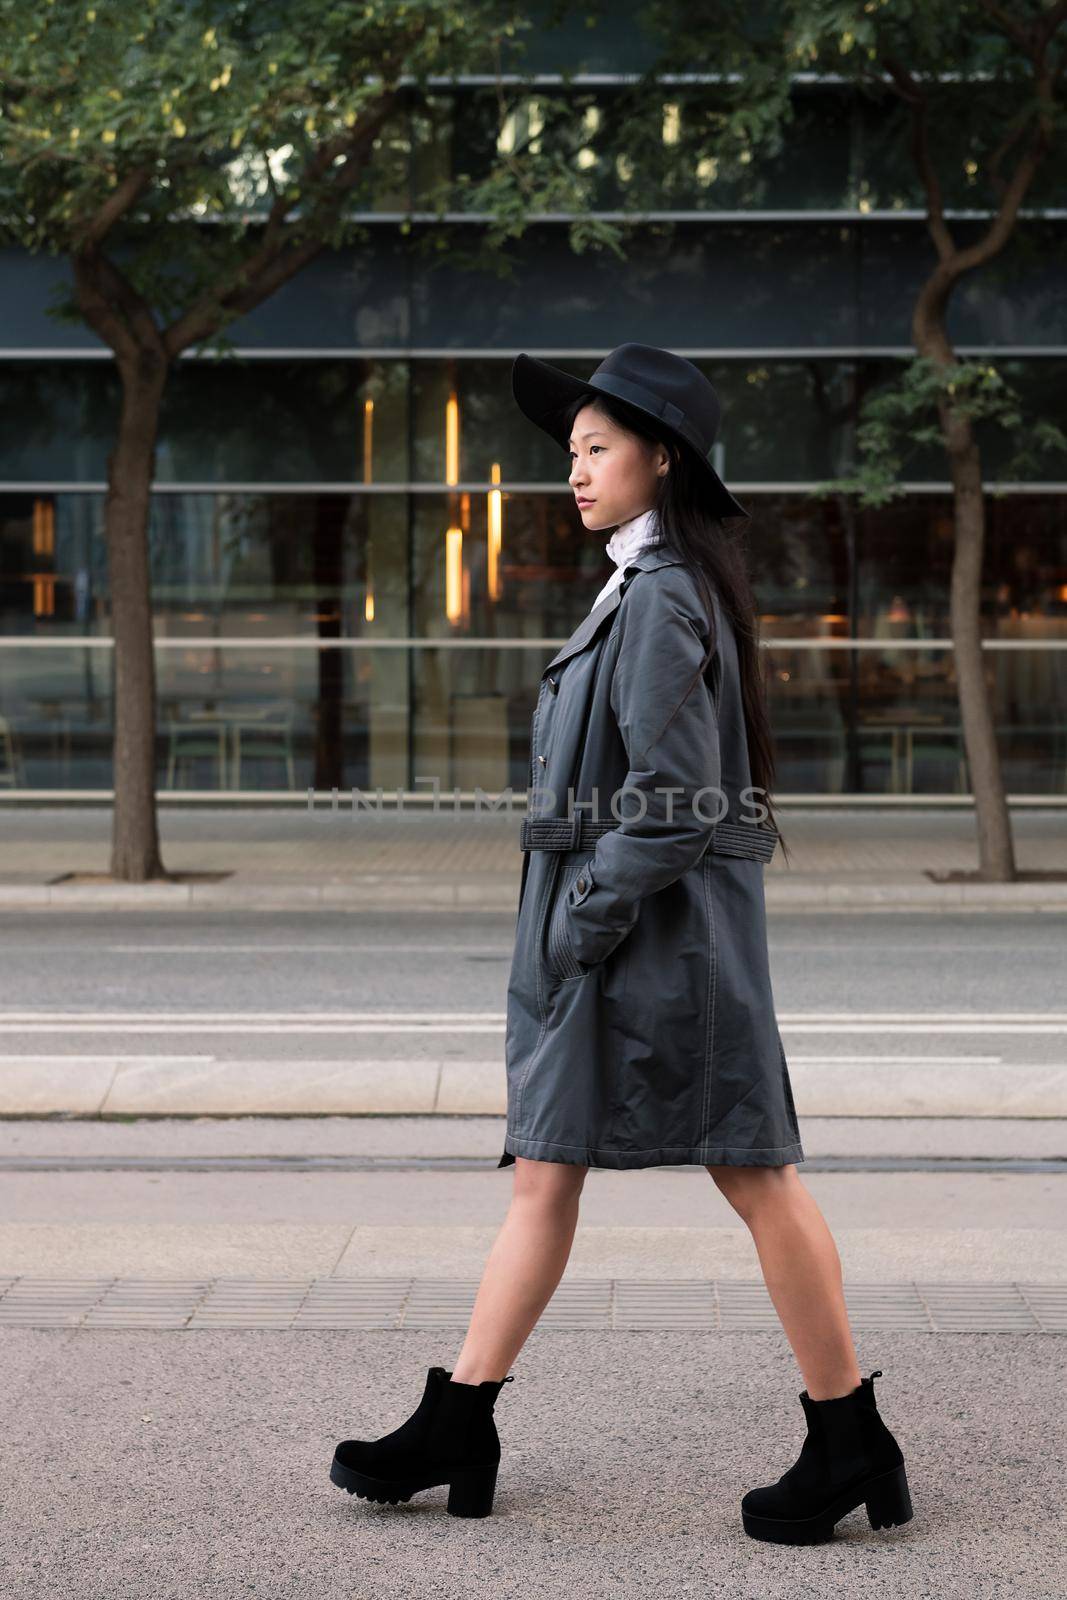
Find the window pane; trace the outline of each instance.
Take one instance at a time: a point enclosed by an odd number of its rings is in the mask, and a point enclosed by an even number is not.
[[[585,615],[610,572],[601,531],[586,533],[568,492],[488,491],[409,494],[157,494],[150,525],[159,695],[157,778],[162,788],[377,789],[452,787],[521,793],[528,782],[530,718],[544,666]],[[891,508],[862,512],[799,493],[748,496],[754,517],[746,529],[783,792],[952,793],[962,780],[953,654],[945,645],[954,525],[947,495],[912,496]],[[107,575],[100,495],[0,496],[0,547],[4,573],[0,651],[0,782],[6,787],[109,788],[113,711]],[[988,497],[983,613],[987,668],[1010,791],[1058,794],[1067,782],[1067,508],[1059,495]]]

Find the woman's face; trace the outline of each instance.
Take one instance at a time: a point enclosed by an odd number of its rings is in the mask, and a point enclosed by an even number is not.
[[[648,442],[625,431],[590,403],[576,415],[569,445],[571,465],[569,481],[576,498],[585,528],[590,531],[612,528],[650,508],[654,502],[659,480],[669,468],[669,455],[663,444]]]

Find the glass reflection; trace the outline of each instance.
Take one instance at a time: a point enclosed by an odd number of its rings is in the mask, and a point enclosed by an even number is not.
[[[163,789],[413,788],[416,778],[435,776],[444,788],[525,789],[530,720],[544,664],[582,618],[609,571],[602,534],[585,532],[569,493],[510,490],[414,494],[165,494],[153,499],[151,535],[159,695],[158,781]],[[884,510],[865,512],[798,494],[749,496],[754,514],[747,534],[784,793],[960,793],[966,789],[947,610],[953,535],[950,501],[943,495],[915,496]],[[108,788],[110,780],[112,674],[101,495],[0,496],[3,624],[0,633],[0,781],[7,788]],[[1060,496],[990,497],[983,608],[986,660],[1007,779],[1012,793],[1064,792],[1067,782],[1067,510]]]

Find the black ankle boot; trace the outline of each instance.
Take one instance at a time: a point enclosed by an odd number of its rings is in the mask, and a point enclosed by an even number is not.
[[[330,1471],[331,1481],[362,1498],[395,1505],[423,1489],[448,1484],[447,1512],[460,1517],[482,1517],[491,1514],[501,1448],[493,1416],[493,1406],[504,1383],[514,1381],[512,1376],[471,1385],[453,1381],[450,1372],[439,1366],[428,1369],[423,1396],[415,1412],[398,1429],[376,1441],[346,1440],[337,1445]]]
[[[798,1459],[774,1484],[749,1490],[741,1500],[743,1527],[751,1537],[775,1542],[799,1544],[831,1540],[836,1522],[864,1501],[872,1529],[906,1524],[913,1514],[902,1451],[879,1414],[872,1381],[883,1374],[877,1369],[848,1395],[813,1402],[806,1389],[799,1394],[809,1428]]]

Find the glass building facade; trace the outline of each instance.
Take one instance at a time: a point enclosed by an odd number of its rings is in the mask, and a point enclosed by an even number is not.
[[[716,468],[746,507],[781,796],[959,796],[969,789],[947,629],[953,512],[944,456],[935,448],[907,462],[905,497],[872,511],[814,486],[851,469],[860,402],[909,355],[911,303],[933,256],[911,176],[873,106],[852,99],[841,83],[797,81],[797,119],[785,153],[750,182],[679,163],[668,234],[654,217],[635,232],[626,258],[569,249],[566,219],[538,221],[512,249],[513,277],[482,276],[446,255],[431,270],[410,244],[433,220],[401,225],[440,169],[475,170],[497,128],[491,90],[475,82],[442,93],[431,128],[417,129],[395,191],[364,197],[366,242],[326,254],[230,332],[237,355],[179,361],[165,397],[150,528],[158,687],[159,792],[302,796],[308,787],[423,792],[432,776],[448,791],[526,789],[530,716],[544,664],[581,618],[609,572],[602,534],[586,534],[567,483],[568,458],[518,412],[510,393],[510,362],[521,349],[587,376],[612,346],[631,339],[673,348],[705,369],[724,401]],[[111,785],[113,659],[103,518],[106,466],[119,406],[115,366],[92,335],[46,315],[63,263],[0,250],[0,794],[105,793]],[[988,534],[982,601],[985,652],[1009,794],[1067,796],[1067,462],[1045,458],[1040,479],[996,485],[1006,446],[995,434],[982,439]],[[1028,215],[997,265],[959,286],[949,325],[958,352],[989,355],[1034,413],[1067,424],[1067,220],[1049,210]],[[582,93],[596,117],[610,115],[617,61],[602,64],[595,86],[548,84],[523,105],[536,118],[537,94]],[[598,185],[604,211],[619,207],[626,171],[615,162]],[[953,223],[961,239],[984,226],[975,218]]]

